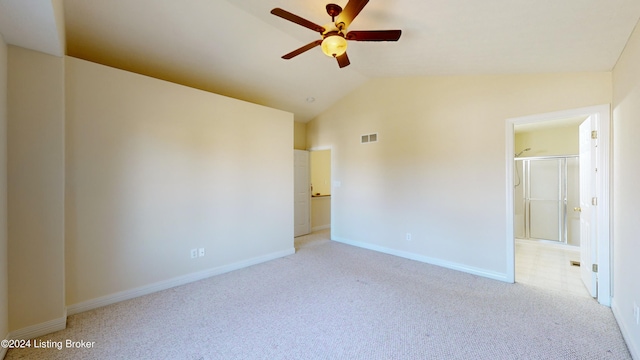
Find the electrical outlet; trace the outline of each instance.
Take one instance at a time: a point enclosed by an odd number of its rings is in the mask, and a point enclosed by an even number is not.
[[[640,309],[636,303],[635,301],[633,305],[634,307],[634,317],[636,324],[636,325],[640,325]]]
[[[406,241],[411,241],[412,239],[412,234],[410,233],[406,233]]]
[[[197,258],[198,256],[198,250],[196,249],[191,249],[190,252],[191,259]]]
[[[201,257],[205,256],[205,248],[199,248],[198,251],[198,256]]]

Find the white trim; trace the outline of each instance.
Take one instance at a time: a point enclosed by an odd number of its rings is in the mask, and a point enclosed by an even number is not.
[[[514,218],[515,214],[514,203],[514,182],[513,182],[515,150],[514,137],[515,130],[514,128],[515,122],[509,119],[506,123],[506,174],[507,178],[506,189],[506,247],[507,261],[506,272],[507,282],[511,283],[515,283],[515,231],[514,227],[515,225]]]
[[[611,196],[610,176],[611,172],[611,111],[609,105],[597,112],[598,149],[597,160],[597,166],[600,183],[596,183],[596,194],[599,204],[596,208],[598,220],[597,231],[598,241],[597,245],[598,263],[598,300],[602,305],[611,306],[611,289],[612,285],[610,252],[611,246],[611,230],[610,225],[612,221],[610,216]],[[603,286],[601,279],[608,279],[606,286]]]
[[[66,328],[67,315],[66,310],[62,317],[41,323],[33,325],[14,331],[10,332],[7,336],[8,339],[22,339],[26,340],[49,334]]]
[[[622,334],[623,338],[625,341],[628,349],[631,354],[632,359],[640,359],[640,349],[637,342],[633,337],[632,332],[627,326],[627,322],[623,321],[623,317],[621,313],[620,309],[617,303],[614,300],[611,305],[611,309]]]
[[[323,225],[314,227],[311,228],[311,232],[320,231],[320,230],[329,229],[331,228],[331,224],[325,224],[327,225]]]
[[[600,199],[597,207],[598,225],[597,235],[598,239],[597,260],[599,273],[598,296],[598,302],[603,305],[611,306],[611,285],[612,285],[610,256],[611,252],[610,208],[611,204],[610,167],[611,108],[609,104],[595,106],[506,119],[505,131],[506,149],[506,221],[507,277],[515,280],[514,224],[513,189],[514,135],[514,125],[573,118],[596,114],[599,134],[598,159],[602,162],[597,165],[602,182],[598,184],[597,195]]]
[[[209,269],[181,276],[128,290],[111,294],[79,303],[68,306],[67,309],[68,315],[73,315],[123,301],[190,283],[229,272],[294,254],[296,248],[291,248],[286,250],[276,252],[238,262]]]
[[[349,245],[400,257],[446,268],[463,272],[504,282],[508,282],[507,274],[504,274],[468,266],[461,264],[437,259],[414,253],[393,249],[381,246],[358,241],[351,240],[343,238],[334,238],[332,240]]]

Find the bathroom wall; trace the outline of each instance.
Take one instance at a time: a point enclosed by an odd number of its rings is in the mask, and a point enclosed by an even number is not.
[[[319,150],[317,151],[310,151],[310,160],[311,182],[313,189],[312,194],[316,196],[323,195],[331,195],[331,150]]]
[[[324,229],[330,228],[331,224],[331,196],[321,196],[319,197],[312,197],[311,202],[311,231],[316,231]]]
[[[568,123],[562,121],[552,122],[556,125],[550,124],[540,126],[539,124],[531,125],[520,125],[515,127],[515,138],[514,145],[516,154],[529,147],[531,150],[522,152],[521,157],[541,156],[564,155],[577,155],[579,150],[578,133],[579,124],[584,120],[578,119]]]

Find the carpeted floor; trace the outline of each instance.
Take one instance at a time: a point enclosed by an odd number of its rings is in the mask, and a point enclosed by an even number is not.
[[[327,230],[296,239],[296,254],[255,266],[69,317],[67,329],[35,340],[44,344],[63,342],[63,350],[47,349],[9,350],[6,359],[518,359],[631,359],[610,309],[589,298],[573,296],[517,283],[509,284],[329,241]],[[92,349],[66,349],[66,340],[94,342]]]

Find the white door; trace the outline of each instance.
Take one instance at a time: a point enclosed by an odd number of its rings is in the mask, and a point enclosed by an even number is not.
[[[302,150],[294,150],[294,236],[300,236],[310,233],[310,181],[309,177],[310,172],[309,163],[309,152]]]
[[[579,128],[579,161],[580,183],[580,226],[581,276],[585,285],[592,297],[597,297],[597,272],[594,272],[593,265],[597,260],[597,213],[593,207],[596,203],[596,176],[597,153],[596,149],[597,143],[597,139],[592,139],[592,131],[596,131],[596,124],[595,117],[593,114],[583,122]]]

